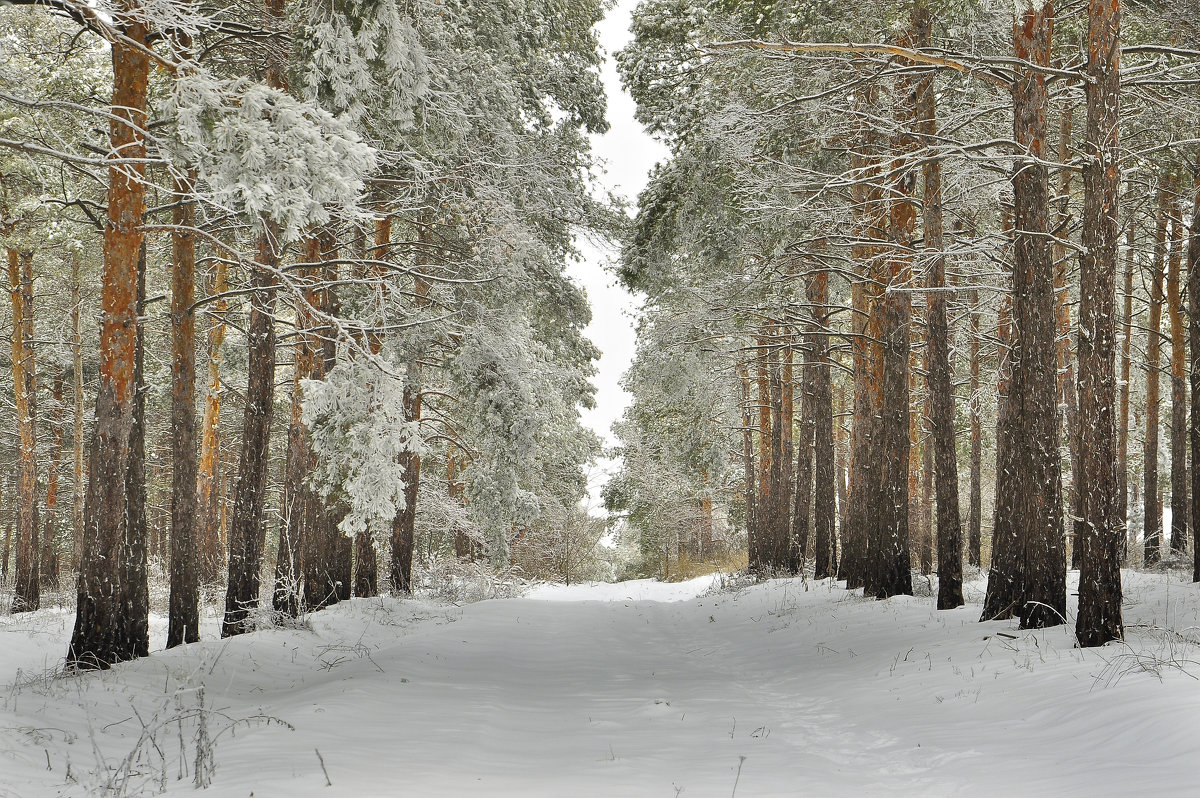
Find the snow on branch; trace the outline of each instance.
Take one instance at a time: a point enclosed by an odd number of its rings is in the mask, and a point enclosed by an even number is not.
[[[365,176],[376,167],[376,153],[348,124],[310,102],[302,102],[281,91],[245,79],[221,80],[198,70],[177,76],[159,112],[176,120],[174,156],[183,164],[194,166],[216,204],[247,214],[256,227],[268,219],[279,226],[284,241],[298,240],[307,228],[323,225],[335,217],[358,217]]]

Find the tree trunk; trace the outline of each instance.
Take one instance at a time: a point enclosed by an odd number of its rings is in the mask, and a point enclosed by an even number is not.
[[[80,256],[72,255],[71,305],[73,371],[72,377],[73,401],[73,465],[72,504],[73,518],[72,563],[76,570],[80,569],[84,523],[84,411],[82,365],[82,337]]]
[[[749,369],[746,362],[739,362],[738,367],[740,390],[740,402],[742,410],[742,422],[744,497],[747,534],[747,545],[750,568],[754,569],[754,555],[757,545],[757,522],[756,481],[753,440],[753,433]]]
[[[33,346],[32,250],[8,249],[8,262],[13,313],[12,362],[15,408],[20,446],[18,455],[17,538],[14,593],[12,607],[13,613],[37,610],[40,606],[38,493],[36,451],[37,408],[36,403],[36,370]]]
[[[930,418],[937,497],[937,555],[939,586],[937,609],[951,609],[964,604],[962,589],[962,527],[960,515],[953,379],[946,294],[941,163],[939,159],[930,159],[922,166],[924,185],[922,215],[924,244],[928,259],[928,363],[928,386],[930,394]],[[922,135],[932,144],[938,134],[934,81],[932,75],[918,82],[917,105]],[[921,4],[914,20],[918,46],[928,46],[931,38],[931,21],[928,7]]]
[[[908,512],[915,545],[916,564],[923,575],[931,574],[933,569],[933,530],[932,459],[926,467],[927,454],[932,454],[927,435],[929,427],[929,399],[928,384],[922,392],[919,380],[921,373],[928,375],[928,345],[924,347],[914,346],[910,349],[909,389],[910,403],[909,428]],[[926,321],[915,309],[910,323],[919,338]]]
[[[120,581],[126,518],[126,483],[136,387],[134,369],[138,320],[136,309],[139,251],[143,241],[142,222],[145,206],[144,165],[136,161],[146,157],[144,135],[150,62],[145,53],[147,29],[134,16],[120,26],[124,38],[114,41],[111,47],[114,79],[109,134],[111,155],[134,162],[110,166],[101,291],[100,367],[85,508],[76,618],[66,664],[78,668],[103,668],[137,656],[138,641],[128,638]]]
[[[982,568],[982,457],[981,368],[980,348],[981,332],[978,292],[974,288],[968,292],[970,337],[969,346],[969,369],[970,373],[968,409],[970,433],[970,473],[968,527],[968,560],[970,565],[976,568]]]
[[[237,635],[252,629],[252,615],[258,605],[263,554],[263,519],[269,452],[270,427],[273,414],[276,340],[274,325],[274,311],[277,288],[274,272],[280,260],[274,242],[278,236],[266,231],[259,237],[255,264],[251,271],[250,316],[247,335],[249,352],[242,439],[229,535],[228,579],[222,637]]]
[[[121,570],[120,595],[126,636],[135,657],[148,656],[149,647],[148,530],[146,505],[147,497],[145,470],[145,409],[147,386],[144,379],[145,327],[139,324],[136,334],[134,368],[135,389],[126,480],[126,515],[124,549],[120,564]],[[138,264],[136,311],[138,320],[145,316],[146,288],[146,245],[143,238]]]
[[[1160,402],[1159,383],[1161,337],[1160,333],[1162,308],[1164,300],[1163,291],[1164,264],[1167,259],[1167,235],[1169,196],[1168,188],[1164,185],[1159,188],[1155,249],[1151,263],[1149,292],[1150,296],[1146,351],[1147,355],[1145,399],[1145,419],[1146,427],[1143,458],[1144,473],[1143,482],[1144,512],[1143,532],[1144,538],[1144,566],[1151,567],[1160,560],[1162,522],[1158,497],[1159,406]]]
[[[251,268],[250,318],[247,328],[248,362],[242,439],[229,533],[228,577],[222,638],[252,630],[251,615],[258,607],[263,550],[265,541],[263,518],[269,454],[270,427],[273,415],[276,342],[274,313],[277,288],[275,272],[280,262],[280,231],[274,222],[264,217],[260,221],[264,227],[256,243],[256,262]],[[272,50],[266,68],[266,84],[273,88],[287,90],[286,66],[281,55]],[[268,17],[282,23],[285,11],[285,0],[264,0],[264,9]]]
[[[1015,457],[1015,425],[1013,401],[1011,394],[1012,360],[1011,293],[1001,297],[997,318],[997,409],[996,454],[993,525],[988,581],[981,621],[1011,618],[1019,605],[1021,586],[1020,549],[1016,519],[1016,505],[1018,472]],[[1011,208],[1001,206],[1002,227],[1006,238],[1005,260],[1013,256],[1012,240],[1013,234]]]
[[[793,533],[790,558],[791,562],[790,573],[796,574],[802,571],[809,554],[809,539],[812,532],[814,474],[815,396],[813,382],[813,373],[821,367],[816,364],[814,335],[810,329],[804,329],[804,340],[801,350],[801,385],[799,436],[794,443],[797,454],[793,492]]]
[[[1131,222],[1127,231],[1124,282],[1124,300],[1122,322],[1123,337],[1121,348],[1120,408],[1118,420],[1117,465],[1118,499],[1117,521],[1126,529],[1122,544],[1122,560],[1128,556],[1130,533],[1128,529],[1128,435],[1129,431],[1131,358],[1133,303],[1134,231],[1134,226]]]
[[[171,309],[172,349],[171,461],[172,465],[169,622],[166,647],[199,641],[199,570],[196,528],[197,520],[197,459],[195,390],[196,374],[195,351],[195,318],[192,308],[195,298],[195,235],[193,231],[195,207],[190,200],[194,187],[191,176],[176,181],[173,212]]]
[[[812,339],[810,375],[802,382],[811,386],[811,414],[814,438],[813,451],[815,467],[813,512],[814,524],[814,579],[830,578],[836,573],[835,530],[837,510],[832,381],[832,363],[829,352],[828,273],[819,270],[808,280],[807,295],[815,320],[815,329]]]
[[[783,340],[779,370],[780,395],[779,400],[779,412],[777,416],[779,446],[778,451],[778,480],[777,485],[780,534],[778,553],[780,569],[786,568],[791,575],[799,574],[792,557],[792,525],[791,512],[794,472],[794,452],[793,429],[795,418],[795,380],[793,331],[785,327],[776,327],[777,333]]]
[[[1073,569],[1079,566],[1080,542],[1084,527],[1082,523],[1079,487],[1081,468],[1079,430],[1076,420],[1076,385],[1070,340],[1071,324],[1068,283],[1070,258],[1068,245],[1071,225],[1070,199],[1073,170],[1065,168],[1059,170],[1059,181],[1056,198],[1059,203],[1052,250],[1055,271],[1056,361],[1058,400],[1063,405],[1063,419],[1068,443],[1071,471],[1071,482],[1069,495],[1071,526],[1071,560]],[[1074,108],[1068,105],[1062,112],[1058,144],[1058,160],[1062,165],[1070,162],[1070,145]]]
[[[357,534],[355,541],[355,559],[354,594],[358,596],[369,597],[378,595],[378,560],[373,536],[368,530]],[[391,242],[392,219],[388,214],[375,221],[373,249],[370,256],[381,264],[372,268],[372,273],[378,281],[378,289],[379,319],[384,317],[383,302],[386,289],[385,281],[387,270],[383,263],[387,259]],[[373,329],[368,331],[366,338],[371,355],[378,355],[382,348],[382,334]],[[458,535],[456,534],[456,549],[458,542]]]
[[[1065,561],[1058,426],[1057,389],[1055,349],[1054,268],[1050,238],[1049,178],[1045,164],[1046,114],[1048,102],[1044,71],[1018,67],[1013,89],[1015,139],[1022,151],[1012,179],[1014,194],[1013,372],[1010,399],[1014,422],[1014,461],[1018,472],[1015,519],[1021,540],[1021,586],[1019,606],[1022,628],[1040,628],[1064,623],[1066,610]],[[1015,55],[1020,59],[1042,67],[1049,66],[1053,20],[1053,4],[1021,0],[1014,32]]]
[[[53,381],[51,390],[53,402],[52,438],[45,505],[46,515],[43,529],[39,573],[41,584],[52,590],[57,590],[60,585],[60,561],[58,535],[57,510],[59,487],[59,473],[64,435],[63,425],[66,372],[60,372]]]
[[[415,523],[417,496],[419,488],[421,457],[413,451],[400,454],[405,483],[403,491],[404,507],[397,513],[392,532],[392,542],[391,580],[394,592],[407,595],[413,593],[412,566],[415,538]],[[414,359],[407,364],[402,400],[406,421],[420,420],[421,413],[420,362]]]
[[[1189,300],[1190,373],[1191,401],[1189,431],[1193,466],[1191,470],[1191,499],[1193,562],[1193,582],[1200,582],[1200,525],[1195,523],[1200,517],[1200,468],[1195,467],[1200,461],[1200,222],[1200,165],[1200,157],[1198,157],[1193,188],[1192,220],[1187,253],[1188,266],[1187,289]]]
[[[759,550],[753,566],[758,570],[771,568],[772,556],[776,546],[778,530],[776,526],[777,516],[775,502],[776,497],[772,492],[773,482],[776,475],[776,463],[773,458],[771,414],[772,406],[770,391],[770,344],[765,328],[759,332],[757,340],[758,437],[759,447],[758,459],[759,465],[758,474]]]
[[[1123,522],[1119,517],[1115,412],[1117,399],[1114,369],[1115,341],[1115,279],[1118,249],[1118,211],[1120,184],[1119,113],[1120,81],[1120,4],[1114,0],[1089,0],[1087,123],[1083,179],[1084,191],[1079,319],[1079,412],[1089,423],[1080,426],[1081,479],[1080,488],[1083,534],[1076,636],[1081,647],[1096,646],[1123,637],[1120,569]]]
[[[197,531],[200,563],[199,579],[207,584],[212,584],[219,580],[226,565],[225,548],[223,544],[221,494],[219,490],[221,385],[220,368],[225,331],[225,315],[228,310],[227,300],[219,297],[213,304],[214,321],[209,329],[207,341],[208,361],[208,377],[201,431],[200,456],[197,483],[198,522]],[[222,297],[226,290],[227,268],[224,259],[217,259],[211,286],[211,296]]]
[[[278,541],[273,594],[273,607],[275,611],[289,617],[297,617],[303,606],[308,607],[313,597],[303,592],[312,543],[308,526],[316,500],[307,481],[313,465],[302,423],[302,381],[313,377],[314,340],[311,308],[316,301],[314,291],[308,285],[302,299],[294,304],[296,336],[293,348],[291,409],[288,429],[283,492],[283,520]],[[320,259],[315,241],[310,239],[306,261],[315,262]],[[310,283],[314,279],[313,268],[307,268],[298,275],[299,282]]]
[[[303,554],[303,603],[305,611],[316,611],[341,600],[338,571],[340,534],[334,508],[328,507],[322,497],[311,491],[305,483],[313,463],[307,432],[299,423],[300,404],[297,396],[293,414],[303,455],[296,461],[299,470],[296,475],[301,492],[307,495],[307,524],[300,537]],[[307,338],[311,349],[308,378],[322,381],[334,364],[336,349],[332,328],[325,325],[313,329]],[[320,314],[325,317],[334,311],[328,273],[324,267],[315,267],[309,277],[326,284],[309,293],[306,301]],[[328,231],[323,231],[307,241],[307,261],[316,264],[337,257],[336,245]],[[351,587],[348,579],[345,587]]]
[[[881,434],[883,354],[881,332],[882,285],[886,279],[882,254],[886,250],[887,216],[880,174],[881,143],[877,134],[864,125],[851,153],[851,163],[856,180],[851,190],[855,213],[856,241],[852,249],[852,261],[862,271],[863,279],[852,281],[851,290],[853,311],[851,348],[854,384],[849,482],[848,523],[843,535],[839,577],[846,580],[848,589],[866,587],[870,578],[871,547],[878,534],[874,530],[881,521]],[[874,102],[869,88],[858,105],[863,114],[872,112]]]
[[[1173,195],[1171,206],[1171,226],[1170,249],[1167,277],[1167,306],[1172,345],[1171,368],[1172,405],[1171,426],[1171,504],[1172,516],[1169,543],[1172,553],[1183,554],[1186,550],[1190,524],[1189,515],[1187,461],[1186,347],[1181,294],[1181,260],[1183,245],[1183,225],[1179,206]]]
[[[908,490],[910,435],[909,373],[911,301],[907,289],[911,288],[913,250],[917,212],[914,198],[916,173],[912,166],[911,156],[916,143],[912,131],[915,114],[916,86],[910,79],[899,79],[896,86],[893,110],[898,132],[893,140],[893,178],[889,199],[889,250],[886,260],[886,290],[882,298],[881,340],[883,347],[883,363],[880,438],[881,488],[879,525],[875,527],[876,543],[867,547],[872,558],[869,574],[868,593],[882,599],[912,592],[909,543]],[[911,31],[900,37],[900,46],[912,45]]]

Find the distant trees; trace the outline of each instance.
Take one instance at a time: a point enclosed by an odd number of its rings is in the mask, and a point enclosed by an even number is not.
[[[834,394],[851,395],[848,488],[839,526],[839,576],[877,596],[910,591],[910,525],[916,543],[923,484],[932,486],[937,512],[939,607],[961,605],[961,558],[990,569],[984,619],[1017,615],[1025,628],[1065,623],[1067,556],[1082,569],[1077,635],[1084,646],[1121,637],[1119,566],[1125,556],[1127,489],[1145,501],[1145,561],[1152,565],[1158,553],[1159,318],[1165,303],[1171,324],[1172,452],[1181,451],[1183,387],[1180,243],[1183,214],[1159,211],[1156,250],[1133,234],[1162,190],[1194,155],[1167,132],[1171,124],[1194,128],[1195,98],[1172,88],[1169,101],[1152,90],[1199,66],[1164,30],[1198,30],[1192,12],[1137,8],[1132,37],[1124,36],[1114,3],[1057,9],[1049,3],[955,7],[917,1],[880,7],[842,6],[834,11],[752,3],[733,9],[700,0],[644,2],[634,20],[635,41],[617,57],[642,121],[673,149],[643,195],[621,272],[626,282],[650,295],[643,331],[690,313],[709,317],[709,330],[673,344],[675,356],[703,346],[736,403],[713,425],[741,432],[724,453],[731,478],[717,498],[733,518],[745,517],[751,562],[770,570],[764,517],[775,517],[763,480],[776,470],[772,406],[789,391],[773,384],[772,364],[802,350],[802,327],[784,324],[818,306],[798,276],[827,274],[831,310],[821,329],[830,336]],[[1171,119],[1130,146],[1118,135],[1127,111],[1152,107]],[[642,449],[657,440],[653,403],[628,418],[622,436]],[[1177,542],[1188,527],[1187,491],[1181,470],[1172,477],[1172,525]],[[791,520],[771,522],[807,535],[809,512],[836,501],[827,492],[814,509],[798,493]],[[1144,410],[1146,435],[1141,457],[1125,456],[1131,416]],[[812,454],[802,411],[794,421],[798,478]],[[1146,378],[1127,368],[1134,339],[1148,326]],[[1115,285],[1123,238],[1127,266],[1147,268],[1147,279]],[[796,369],[794,395],[808,397],[817,385],[811,368]],[[970,463],[965,519],[960,508],[959,462]],[[907,422],[928,394],[929,429]],[[1123,57],[1148,76],[1122,84]],[[1163,180],[1124,180],[1136,163]],[[1071,117],[1082,104],[1088,124],[1077,131]],[[1085,47],[1060,31],[1086,29]],[[929,364],[924,380],[907,377],[921,361]],[[983,520],[989,500],[994,513],[990,540]],[[983,415],[994,407],[994,439]],[[915,454],[915,447],[933,447],[930,460]],[[815,573],[829,573],[824,552]]]

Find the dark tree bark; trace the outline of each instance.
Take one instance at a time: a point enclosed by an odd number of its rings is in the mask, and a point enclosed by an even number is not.
[[[274,312],[278,285],[275,274],[280,262],[278,225],[263,217],[263,229],[256,243],[256,262],[251,268],[250,316],[247,328],[248,362],[242,438],[229,534],[228,576],[222,638],[252,630],[251,616],[258,606],[265,534],[263,519],[269,452],[270,427],[273,415],[276,342]],[[266,84],[273,88],[287,90],[286,66],[281,55],[273,51],[266,66]],[[264,0],[264,10],[269,17],[281,22],[285,12],[285,0]]]
[[[1146,350],[1147,366],[1145,397],[1145,433],[1143,459],[1144,474],[1143,479],[1144,514],[1143,531],[1143,562],[1146,567],[1156,565],[1160,558],[1162,523],[1159,502],[1158,464],[1160,395],[1159,388],[1162,307],[1164,300],[1163,291],[1164,265],[1167,259],[1167,236],[1169,193],[1165,186],[1160,186],[1156,226],[1155,252],[1152,259],[1149,278],[1150,299]]]
[[[1055,353],[1054,270],[1050,237],[1049,176],[1045,165],[1048,98],[1044,71],[1018,67],[1012,91],[1014,108],[1014,137],[1022,151],[1012,179],[1014,194],[1013,372],[1010,398],[1014,422],[1014,461],[1018,470],[1016,520],[1021,542],[1021,589],[1019,607],[1022,628],[1040,628],[1064,623],[1066,610],[1065,561],[1058,426],[1057,389]],[[1032,0],[1021,0],[1014,30],[1015,56],[1042,68],[1049,66],[1054,9],[1051,1],[1038,5]]]
[[[17,534],[14,593],[12,607],[14,613],[36,610],[40,607],[39,534],[36,446],[37,431],[36,370],[33,346],[32,250],[8,249],[10,288],[13,310],[12,356],[15,409],[20,446],[18,455]]]
[[[407,452],[400,455],[405,483],[403,493],[405,504],[397,515],[393,525],[391,544],[392,548],[391,579],[394,592],[402,594],[411,594],[413,590],[412,575],[412,565],[415,540],[415,523],[417,496],[419,488],[421,459],[416,452]],[[420,362],[412,359],[407,366],[402,399],[406,421],[420,420],[421,415]]]
[[[1173,196],[1171,206],[1171,231],[1167,278],[1167,307],[1172,347],[1171,364],[1171,391],[1172,403],[1171,426],[1171,504],[1172,516],[1169,543],[1172,553],[1181,554],[1186,551],[1190,524],[1189,519],[1190,509],[1188,499],[1187,450],[1186,350],[1181,291],[1181,262],[1183,246],[1183,224],[1178,203]]]
[[[882,286],[886,280],[883,253],[886,249],[888,221],[881,178],[881,143],[877,134],[864,125],[851,153],[851,165],[857,179],[851,190],[855,212],[856,241],[852,249],[852,259],[863,275],[851,284],[853,317],[851,347],[854,385],[849,482],[848,523],[843,533],[839,577],[846,580],[848,590],[860,587],[868,594],[872,541],[878,537],[875,528],[881,521],[881,453],[882,375],[883,357],[881,331]],[[874,100],[869,89],[862,95],[859,110],[865,114],[873,111]]]
[[[892,143],[894,176],[889,198],[889,249],[887,257],[887,289],[882,298],[881,340],[883,345],[882,399],[880,428],[881,496],[875,544],[867,546],[872,559],[867,586],[869,593],[881,599],[912,592],[910,563],[908,501],[909,490],[910,420],[909,375],[911,301],[906,289],[911,287],[913,249],[917,211],[914,199],[916,174],[910,160],[916,143],[912,131],[916,101],[916,84],[908,79],[897,80],[893,112],[899,132]],[[900,45],[906,47],[912,44],[910,30],[900,40]]]
[[[1058,207],[1052,252],[1055,266],[1055,309],[1057,330],[1056,351],[1056,365],[1058,377],[1058,399],[1063,407],[1063,419],[1068,444],[1071,472],[1069,499],[1071,523],[1071,560],[1073,569],[1079,567],[1083,527],[1079,489],[1081,469],[1079,429],[1077,423],[1076,381],[1071,353],[1071,321],[1068,284],[1069,280],[1069,239],[1071,222],[1070,199],[1073,172],[1063,167],[1059,172],[1057,192]],[[1062,112],[1058,144],[1058,162],[1067,165],[1071,161],[1070,144],[1074,112],[1073,106],[1067,106]]]
[[[1131,350],[1132,340],[1134,244],[1134,227],[1131,222],[1127,231],[1122,324],[1120,398],[1120,407],[1118,421],[1117,463],[1118,499],[1117,521],[1126,529],[1123,540],[1122,560],[1127,556],[1130,542],[1130,532],[1128,528],[1128,448],[1130,404]]]
[[[273,417],[276,337],[274,326],[274,311],[277,288],[274,272],[280,260],[274,242],[278,238],[269,232],[259,236],[255,263],[251,272],[250,316],[247,333],[249,354],[242,439],[229,535],[228,581],[221,637],[237,635],[252,630],[252,615],[258,606],[264,541],[263,519],[269,451],[270,424]]]
[[[126,479],[126,519],[124,533],[124,550],[121,560],[120,599],[125,635],[134,657],[148,656],[149,650],[148,528],[146,506],[147,495],[145,469],[145,410],[147,386],[144,379],[145,327],[138,324],[135,343],[134,376],[135,391]],[[139,320],[145,316],[146,245],[143,238],[138,264],[136,311]]]
[[[1187,259],[1188,263],[1187,290],[1190,304],[1188,330],[1191,343],[1190,358],[1190,375],[1191,398],[1189,433],[1193,466],[1191,470],[1191,500],[1193,561],[1193,582],[1200,582],[1200,532],[1195,521],[1200,518],[1200,468],[1195,467],[1200,461],[1200,222],[1200,165],[1200,157],[1198,157],[1193,188],[1192,221],[1188,245]]]
[[[777,530],[775,524],[777,516],[774,496],[771,491],[776,466],[772,449],[769,344],[765,330],[760,330],[757,340],[756,377],[758,404],[758,495],[757,499],[758,519],[758,547],[750,566],[758,572],[770,568],[771,554],[775,547]]]
[[[814,579],[830,578],[836,573],[835,532],[837,510],[832,379],[832,363],[829,352],[828,273],[819,270],[808,280],[807,297],[814,315],[815,329],[812,339],[812,356],[811,377],[803,381],[811,386],[811,398],[813,427],[814,483],[813,517],[814,521]]]
[[[1015,424],[1013,402],[1011,394],[1012,363],[1011,294],[1005,294],[1001,299],[997,317],[997,409],[996,454],[993,524],[989,573],[981,621],[1010,619],[1018,608],[1021,594],[1021,567],[1016,510],[1018,468],[1015,458]],[[1005,260],[1010,261],[1013,255],[1012,238],[1013,234],[1011,208],[1005,204],[1001,209],[1002,225],[1005,236]]]
[[[747,363],[742,362],[737,365],[741,392],[740,401],[742,412],[742,423],[744,494],[748,555],[751,569],[753,569],[758,525],[757,518],[756,486],[757,482],[753,441],[753,426],[749,369]]]
[[[795,479],[792,492],[793,506],[792,511],[793,519],[789,573],[796,574],[802,571],[810,553],[809,542],[812,532],[814,475],[815,397],[812,383],[815,371],[820,367],[815,364],[813,334],[807,323],[803,332],[804,342],[800,348],[801,354],[800,366],[801,384],[799,435],[795,440],[797,458],[794,470]]]
[[[924,242],[928,255],[928,324],[930,415],[937,495],[937,556],[939,585],[937,609],[951,609],[963,605],[962,577],[962,526],[960,517],[954,399],[947,304],[944,246],[941,161],[930,158],[923,166],[924,183],[922,217]],[[931,144],[938,133],[933,76],[920,80],[917,89],[917,104],[921,132]],[[931,20],[928,7],[921,3],[913,16],[918,46],[928,46],[931,38]]]
[[[134,162],[110,167],[101,296],[100,367],[85,507],[76,619],[66,659],[70,668],[103,668],[138,656],[139,641],[129,638],[121,587],[126,518],[126,484],[136,388],[134,369],[138,323],[136,309],[139,251],[143,242],[142,221],[145,208],[144,166],[137,161],[146,157],[144,137],[150,62],[145,52],[148,30],[134,17],[119,24],[124,38],[112,42],[113,93],[109,131],[111,153]]]
[[[773,323],[768,327],[767,368],[769,412],[768,425],[771,469],[765,476],[769,481],[766,490],[771,510],[769,544],[765,554],[767,569],[773,573],[790,572],[790,545],[791,537],[788,519],[789,509],[784,488],[784,473],[789,470],[783,463],[784,451],[783,418],[785,414],[783,400],[781,350],[778,325]]]
[[[293,348],[291,413],[289,420],[283,491],[283,519],[278,542],[272,604],[275,611],[289,617],[296,617],[312,598],[304,593],[304,578],[312,544],[307,533],[315,502],[306,479],[313,469],[302,421],[302,381],[313,377],[313,347],[311,307],[316,302],[314,292],[308,287],[302,300],[295,305],[297,340]],[[307,260],[314,263],[320,256],[311,240]],[[313,281],[313,273],[310,267],[299,274],[298,279],[305,282]]]
[[[794,442],[795,404],[794,331],[786,327],[776,327],[777,335],[782,341],[779,368],[779,402],[776,423],[778,427],[778,469],[776,490],[778,495],[778,523],[780,531],[779,550],[779,568],[793,575],[800,573],[793,559],[793,535],[791,511],[793,492],[795,446]],[[803,568],[803,560],[798,564]]]
[[[39,569],[40,583],[53,591],[59,589],[59,575],[60,559],[58,537],[58,514],[59,474],[64,436],[64,421],[66,372],[60,372],[52,382],[51,394],[53,402],[52,419],[52,439],[47,481],[44,521]]]
[[[967,548],[969,565],[978,568],[982,568],[982,421],[980,392],[981,388],[981,363],[980,350],[981,328],[977,289],[968,291],[970,336],[969,345],[969,390],[968,409],[970,433],[969,467],[970,473]]]
[[[71,313],[73,369],[72,379],[73,403],[73,471],[72,498],[73,524],[72,547],[72,563],[78,571],[80,564],[84,524],[84,406],[83,402],[81,292],[80,257],[75,254],[72,258],[71,289],[72,308]]]
[[[304,450],[300,475],[301,489],[307,492],[309,512],[302,539],[304,585],[303,602],[305,611],[314,611],[337,602],[342,598],[339,562],[341,554],[340,542],[341,534],[337,527],[339,518],[334,507],[328,507],[321,497],[312,492],[304,482],[313,462],[307,441],[307,432],[300,426],[298,430]],[[314,329],[311,338],[311,379],[322,380],[334,366],[336,357],[336,341],[332,327],[325,325]],[[324,286],[314,291],[309,301],[320,314],[327,317],[336,312],[330,274],[324,269],[313,272],[312,277],[323,282]],[[336,242],[327,230],[308,240],[307,258],[312,264],[334,260],[338,257]],[[350,589],[350,579],[345,579],[345,589]]]
[[[171,447],[172,469],[169,618],[166,648],[199,641],[199,570],[196,528],[198,516],[197,497],[197,455],[195,389],[196,374],[195,351],[195,319],[192,307],[195,300],[195,262],[194,205],[189,199],[193,192],[193,180],[189,178],[179,178],[175,186],[172,239],[172,285],[171,312],[172,334],[172,366]]]
[[[1083,534],[1076,636],[1081,647],[1096,646],[1123,636],[1120,567],[1123,520],[1119,518],[1115,416],[1116,405],[1115,362],[1115,278],[1118,248],[1118,211],[1120,184],[1119,115],[1120,81],[1120,4],[1118,0],[1088,0],[1087,126],[1083,177],[1084,189],[1078,346],[1079,358],[1079,412],[1089,423],[1080,425],[1081,478],[1080,483]]]

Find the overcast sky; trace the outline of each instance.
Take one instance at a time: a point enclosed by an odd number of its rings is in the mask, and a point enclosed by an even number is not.
[[[600,434],[607,446],[615,443],[610,428],[629,404],[629,397],[619,385],[619,380],[631,362],[635,347],[634,314],[639,301],[617,284],[611,266],[617,255],[615,248],[605,252],[582,240],[584,261],[569,268],[568,273],[586,289],[594,318],[585,333],[603,352],[594,381],[597,387],[597,408],[583,413],[583,422]],[[605,163],[606,171],[602,178],[604,186],[625,197],[632,207],[653,166],[668,155],[664,146],[647,136],[634,118],[634,102],[622,90],[612,55],[628,42],[630,17],[637,0],[622,0],[598,26],[600,41],[608,56],[602,74],[608,97],[608,118],[612,128],[605,135],[592,137],[594,152]],[[599,511],[599,491],[614,466],[612,461],[600,460],[591,478],[592,510]]]

